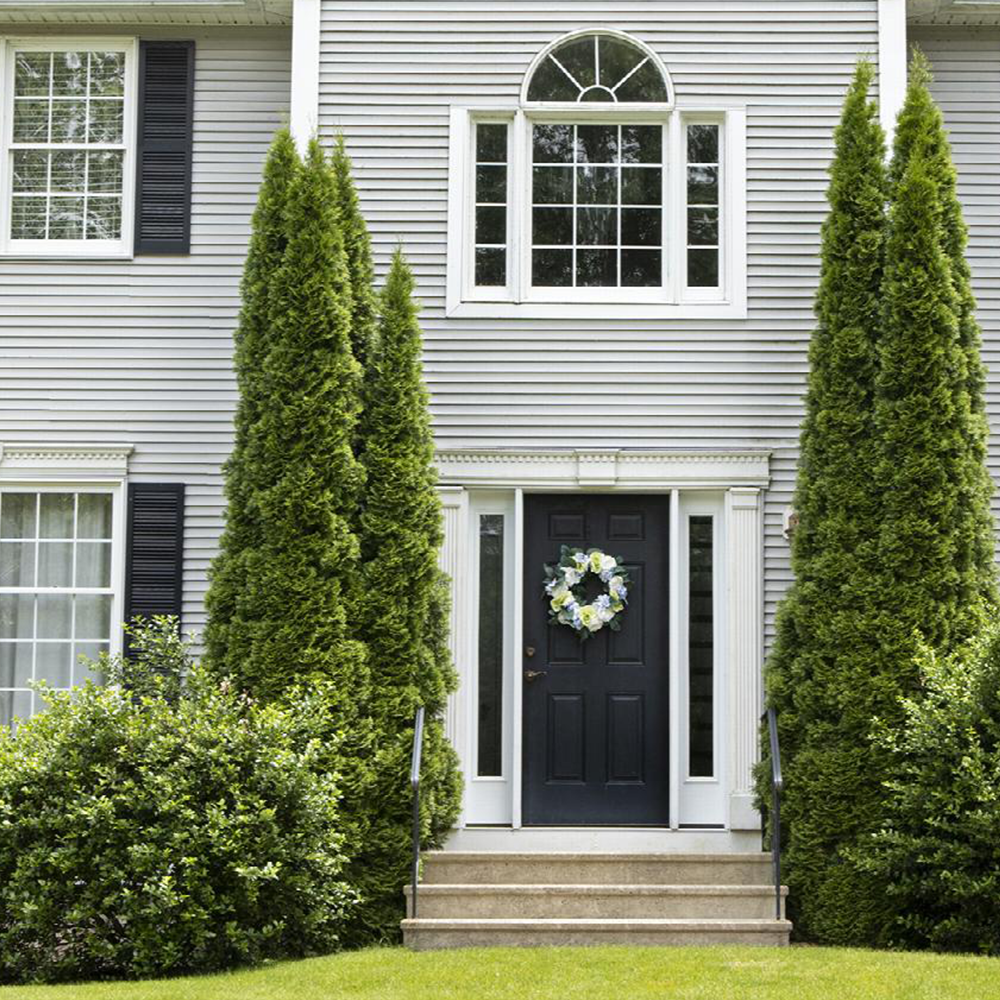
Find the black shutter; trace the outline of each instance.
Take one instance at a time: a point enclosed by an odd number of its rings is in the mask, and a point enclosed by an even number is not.
[[[137,614],[148,619],[154,615],[181,615],[182,597],[184,499],[184,485],[177,483],[135,483],[128,486],[126,564],[125,620],[130,621]]]
[[[172,42],[142,41],[139,54],[139,74],[135,232],[135,254],[185,254],[190,252],[190,222],[192,171],[193,98],[195,49],[192,41]]]

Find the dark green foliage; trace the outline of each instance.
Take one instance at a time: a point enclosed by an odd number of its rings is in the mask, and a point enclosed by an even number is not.
[[[350,350],[350,292],[343,241],[338,225],[335,178],[315,140],[288,190],[285,214],[287,245],[267,291],[269,348],[260,362],[259,388],[266,405],[259,406],[239,457],[241,472],[230,466],[230,478],[245,472],[251,488],[239,497],[256,523],[256,542],[242,553],[242,585],[222,640],[210,648],[210,666],[261,698],[278,697],[299,681],[329,679],[341,698],[336,723],[348,725],[364,702],[367,680],[363,645],[352,636],[349,624],[356,608],[360,548],[350,526],[363,484],[363,471],[353,456],[352,441],[358,415],[360,370]]]
[[[47,691],[48,710],[21,724],[15,737],[0,731],[0,980],[11,982],[142,977],[212,971],[269,959],[332,951],[353,895],[343,882],[335,779],[326,770],[322,705],[303,697],[294,711],[256,704],[191,664],[169,618],[138,629],[139,644],[149,655],[137,665],[105,660],[102,665],[112,680],[131,679],[134,691],[88,683],[72,695]],[[182,694],[176,672],[180,666],[188,675]]]
[[[422,826],[425,845],[438,845],[459,811],[460,787],[456,757],[444,736],[441,718],[447,694],[456,685],[447,642],[448,597],[445,578],[436,561],[443,536],[440,502],[436,492],[427,391],[422,379],[420,330],[413,297],[414,281],[401,253],[396,253],[382,294],[378,352],[370,371],[371,389],[363,460],[367,473],[367,494],[361,521],[365,595],[360,624],[368,648],[372,682],[369,709],[377,732],[378,750],[375,764],[377,815],[350,872],[363,897],[356,934],[359,940],[396,937],[402,912],[401,888],[407,880],[412,799],[408,778],[414,716],[418,704],[426,707],[422,777]]]
[[[871,472],[878,464],[874,406],[885,234],[885,147],[876,109],[868,96],[874,68],[862,61],[847,96],[837,132],[828,195],[831,210],[823,226],[821,280],[816,301],[817,325],[810,347],[810,372],[795,501],[798,523],[792,539],[792,563],[796,579],[779,610],[776,642],[767,666],[768,698],[778,709],[786,788],[784,814],[787,821],[786,871],[790,889],[790,912],[803,936],[825,935],[824,882],[840,878],[837,847],[857,829],[858,775],[863,771],[871,713],[871,660],[873,644],[871,568],[879,521],[879,493]]]
[[[351,171],[351,165],[342,134],[337,137],[332,157],[332,164],[336,180],[339,211],[352,297],[351,316],[351,339],[353,355],[365,373],[368,369],[377,338],[377,309],[374,288],[374,272],[369,234],[360,207]]]
[[[860,865],[887,886],[898,918],[890,933],[894,945],[1000,955],[1000,921],[997,916],[997,900],[1000,895],[1000,621],[990,615],[974,640],[948,657],[938,657],[927,646],[920,652],[921,697],[904,702],[905,725],[879,727],[877,745],[889,755],[892,776],[886,829],[858,853]]]
[[[211,585],[205,600],[209,617],[204,639],[210,661],[226,662],[229,626],[236,615],[240,595],[246,586],[245,567],[246,553],[260,543],[260,521],[253,499],[257,487],[255,466],[247,460],[246,449],[254,428],[268,404],[263,382],[264,363],[270,346],[270,320],[273,277],[281,263],[287,242],[286,212],[289,189],[301,165],[288,129],[281,129],[275,137],[265,165],[241,285],[242,305],[239,324],[234,336],[234,362],[239,398],[234,424],[235,437],[233,450],[224,467],[227,504],[226,527],[220,540],[220,551],[211,568]]]

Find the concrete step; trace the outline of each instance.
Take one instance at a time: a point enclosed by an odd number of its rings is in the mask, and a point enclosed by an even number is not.
[[[525,853],[436,851],[424,853],[422,883],[429,884],[467,885],[473,884],[608,885],[729,885],[762,886],[772,881],[771,856],[763,853],[709,854],[669,854]]]
[[[421,917],[402,921],[404,944],[415,950],[499,946],[601,945],[608,944],[641,946],[714,945],[744,945],[783,946],[788,944],[791,927],[790,922],[773,920],[648,919],[438,919]]]
[[[712,885],[651,885],[467,884],[461,885],[421,884],[418,889],[418,914],[421,919],[551,919],[574,918],[634,920],[660,918],[678,919],[773,920],[775,912],[774,886]],[[406,887],[407,915],[412,916],[411,889]]]

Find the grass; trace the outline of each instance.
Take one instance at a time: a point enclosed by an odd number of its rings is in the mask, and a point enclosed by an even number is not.
[[[402,949],[376,949],[297,962],[278,963],[257,970],[207,977],[125,983],[0,988],[0,1000],[620,1000],[896,1000],[1000,1000],[1000,959],[924,954],[886,953],[805,947],[788,949],[714,948],[667,949],[602,947],[585,949],[566,948],[477,950],[415,954]]]

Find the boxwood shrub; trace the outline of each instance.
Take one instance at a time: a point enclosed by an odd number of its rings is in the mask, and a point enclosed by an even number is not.
[[[6,982],[51,981],[206,972],[268,959],[329,951],[335,947],[345,911],[353,904],[353,893],[343,884],[335,779],[327,772],[332,754],[328,735],[317,729],[326,714],[306,697],[295,711],[256,704],[187,662],[171,621],[161,620],[151,629],[140,629],[138,663],[104,662],[113,686],[88,683],[69,694],[43,690],[47,710],[20,724],[16,734],[0,733],[0,978]],[[175,682],[179,664],[188,671],[183,688]]]

